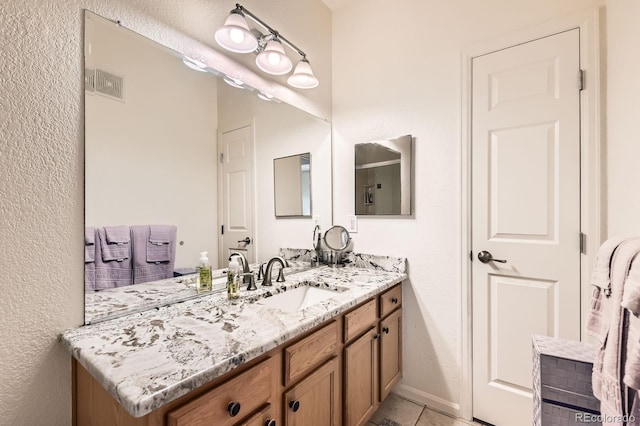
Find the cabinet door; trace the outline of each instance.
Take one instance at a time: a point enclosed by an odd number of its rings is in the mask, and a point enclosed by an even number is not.
[[[380,401],[384,400],[390,392],[392,387],[399,381],[402,376],[402,310],[398,309],[389,316],[380,322]]]
[[[378,341],[379,337],[376,326],[372,328],[344,349],[344,369],[343,376],[345,381],[344,390],[344,414],[346,426],[362,425],[367,421],[377,408],[378,398],[378,363]]]
[[[336,356],[284,394],[284,417],[286,426],[338,426],[340,422],[339,397],[340,384],[338,375],[339,373],[337,357]]]

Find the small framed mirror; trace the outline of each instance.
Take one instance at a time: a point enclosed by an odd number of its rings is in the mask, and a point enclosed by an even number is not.
[[[348,246],[350,241],[350,237],[349,233],[345,227],[337,225],[330,228],[325,232],[324,239],[325,245],[332,250],[337,251],[344,251]]]
[[[312,215],[311,190],[311,153],[304,153],[296,155],[274,159],[274,193],[275,217],[308,217]]]
[[[410,134],[396,138],[357,144],[355,146],[355,215],[412,215],[411,193],[412,159],[412,138]]]

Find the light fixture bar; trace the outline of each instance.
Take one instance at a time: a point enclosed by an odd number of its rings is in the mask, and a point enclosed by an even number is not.
[[[260,25],[265,28],[278,40],[284,43],[292,49],[296,51],[301,57],[306,58],[306,54],[300,49],[284,37],[276,30],[271,27],[248,10],[240,4],[236,3],[236,9],[244,14]]]

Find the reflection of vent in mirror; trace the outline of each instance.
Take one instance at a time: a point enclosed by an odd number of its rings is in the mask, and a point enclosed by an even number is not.
[[[411,147],[412,137],[408,135],[396,138],[355,145],[355,215],[411,215]]]
[[[96,92],[112,97],[119,99],[123,99],[123,77],[118,76],[105,71],[104,70],[96,69],[95,72],[95,88]]]
[[[89,92],[94,92],[95,90],[95,69],[85,68],[85,90]]]

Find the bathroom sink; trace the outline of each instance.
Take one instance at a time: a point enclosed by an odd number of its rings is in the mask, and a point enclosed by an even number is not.
[[[288,312],[295,312],[300,311],[328,299],[335,297],[338,293],[347,290],[343,288],[337,288],[331,289],[315,287],[315,286],[304,285],[299,287],[285,291],[258,301],[255,303],[270,308],[279,309]]]

